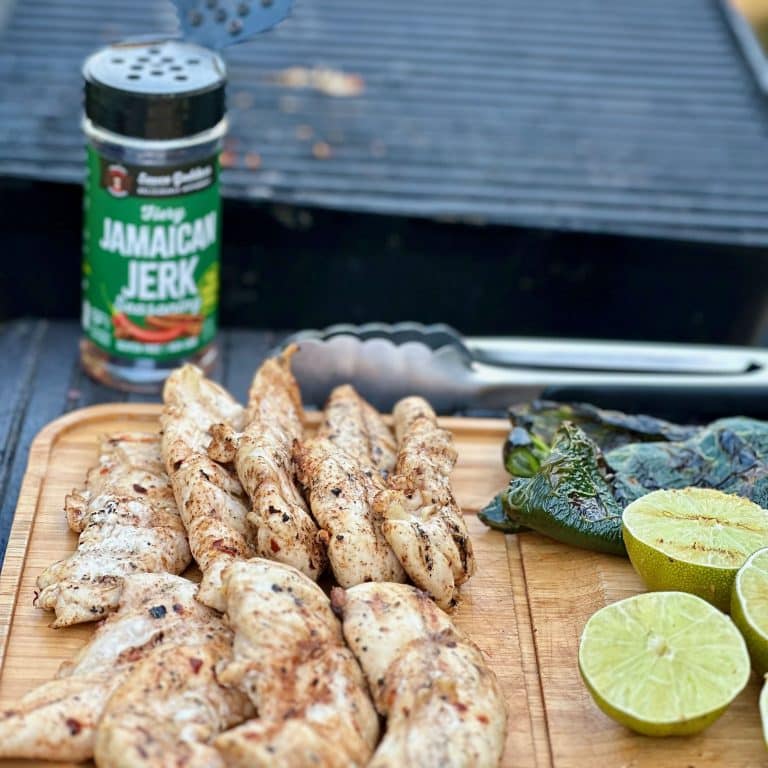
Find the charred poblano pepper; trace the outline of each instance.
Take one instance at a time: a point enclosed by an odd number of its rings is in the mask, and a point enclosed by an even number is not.
[[[747,418],[740,417],[717,420],[685,441],[665,443],[645,443],[626,445],[606,454],[605,459],[614,475],[613,482],[614,497],[623,507],[648,492],[663,488],[681,488],[691,486],[712,488],[747,498],[768,509],[768,423]]]
[[[548,444],[535,434],[521,427],[515,427],[510,431],[503,448],[503,458],[505,467],[510,474],[517,477],[531,477],[538,471],[542,461],[549,455],[550,450]]]
[[[551,452],[542,462],[537,473],[533,477],[513,479],[505,494],[505,513],[512,521],[542,533],[562,542],[597,551],[621,555],[626,555],[621,533],[622,506],[615,499],[608,477],[608,471],[599,447],[575,424],[564,422],[554,434]]]
[[[512,406],[509,410],[509,416],[513,429],[521,428],[545,444],[551,443],[558,428],[563,421],[568,421],[580,427],[605,452],[629,443],[665,441],[681,441],[690,438],[698,431],[699,427],[683,426],[646,415],[634,415],[612,410],[603,410],[589,404],[579,403],[566,404],[543,400],[538,400],[531,403]],[[509,474],[516,474],[508,465]]]
[[[525,526],[561,541],[599,551],[625,554],[621,534],[621,512],[626,505],[654,489],[694,487],[712,488],[743,496],[768,509],[768,423],[742,417],[722,419],[704,427],[683,426],[645,415],[632,415],[598,408],[588,404],[564,404],[548,401],[513,406],[509,413],[512,427],[503,449],[505,467],[514,477],[508,489],[491,502],[479,516],[487,525],[511,533]]]
[[[505,533],[517,533],[526,528],[508,517],[505,507],[506,501],[506,492],[502,492],[493,498],[478,514],[479,519],[489,527],[495,530],[501,531]]]

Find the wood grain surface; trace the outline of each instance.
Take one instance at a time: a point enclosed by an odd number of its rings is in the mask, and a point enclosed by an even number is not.
[[[508,480],[500,462],[501,443],[508,424],[501,420],[446,418],[440,422],[454,433],[460,457],[453,478],[458,499],[466,513],[478,561],[478,574],[465,586],[454,619],[483,649],[505,692],[509,708],[509,732],[503,765],[537,768],[676,766],[690,768],[759,766],[767,762],[757,712],[758,683],[754,680],[721,720],[699,737],[654,740],[632,734],[597,711],[579,678],[576,657],[580,633],[593,610],[643,589],[627,561],[564,547],[531,533],[505,537],[484,527],[473,514]],[[87,469],[97,460],[97,438],[101,434],[129,429],[156,430],[159,405],[132,403],[95,406],[70,413],[45,427],[32,444],[0,582],[0,709],[54,675],[61,661],[74,654],[94,631],[90,624],[55,631],[49,627],[52,615],[32,607],[35,578],[46,565],[72,552],[77,538],[67,528],[63,512],[64,495],[82,483]],[[1,766],[31,767],[28,761],[0,761]]]

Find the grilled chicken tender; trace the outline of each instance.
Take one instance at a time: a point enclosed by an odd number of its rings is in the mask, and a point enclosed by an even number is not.
[[[245,431],[239,436],[225,426],[213,428],[214,439],[208,454],[217,461],[234,461],[239,479],[251,500],[251,509],[247,519],[256,531],[256,550],[258,555],[296,567],[315,581],[326,566],[325,541],[309,513],[307,506],[294,481],[293,448],[303,435],[301,398],[298,385],[290,370],[290,360],[297,348],[293,344],[278,357],[267,359],[256,373],[250,389]]]
[[[225,607],[222,591],[221,572],[235,559],[247,559],[255,554],[250,532],[246,523],[247,509],[244,492],[237,478],[224,468],[204,455],[192,455],[185,460],[178,471],[173,474],[172,483],[182,517],[188,533],[193,555],[203,574],[197,598],[205,604],[223,612]]]
[[[184,645],[159,650],[142,660],[112,695],[107,702],[97,730],[94,753],[96,765],[117,768],[215,768],[225,766],[218,753],[209,743],[214,736],[253,715],[251,703],[243,692],[220,685],[215,672],[215,665],[231,655],[231,642],[222,636],[201,645]]]
[[[88,472],[85,490],[68,495],[64,504],[70,529],[80,534],[77,550],[67,558],[51,565],[38,576],[35,606],[55,612],[56,618],[52,625],[57,628],[101,619],[117,607],[124,579],[128,574],[144,572],[181,573],[190,563],[191,557],[186,535],[160,455],[160,444],[157,435],[142,433],[124,433],[103,438],[99,463]]]
[[[173,371],[166,381],[163,390],[163,412],[161,416],[161,424],[163,436],[162,451],[168,474],[172,476],[184,459],[193,454],[206,454],[210,439],[210,430],[213,424],[224,423],[230,425],[236,430],[242,429],[244,422],[244,410],[223,387],[205,377],[201,369],[191,364],[187,364]]]
[[[361,397],[351,385],[341,385],[332,391],[324,410],[324,420],[318,431],[318,436],[326,438],[336,447],[354,459],[362,466],[372,466],[383,479],[393,470],[396,461],[397,447],[392,434],[376,409]]]
[[[333,391],[326,407],[324,421],[318,436],[307,440],[294,451],[299,480],[307,490],[310,507],[315,518],[328,535],[328,558],[337,582],[344,588],[367,581],[404,581],[404,571],[381,530],[382,519],[372,510],[373,498],[385,487],[381,474],[392,467],[386,458],[395,442],[377,412],[360,397],[351,386],[341,386]]]
[[[225,684],[238,685],[248,694],[260,716],[218,736],[214,742],[228,766],[290,768],[312,765],[318,768],[350,768],[367,765],[378,737],[378,720],[358,664],[343,642],[340,625],[330,608],[330,601],[319,587],[295,568],[261,559],[231,564],[224,574],[228,619],[235,631],[233,660],[220,671],[219,678]]]
[[[397,402],[393,413],[399,448],[394,474],[388,479],[388,489],[378,493],[374,501],[374,511],[383,516],[382,531],[406,572],[416,585],[425,590],[444,610],[456,604],[457,587],[471,577],[475,569],[472,545],[465,522],[450,485],[450,475],[457,458],[451,434],[438,427],[435,413],[426,401],[418,397],[409,397]]]
[[[217,642],[231,643],[231,633],[218,614],[195,600],[196,585],[184,578],[167,574],[138,574],[125,577],[118,610],[99,625],[88,643],[72,661],[63,663],[56,678],[34,689],[24,696],[16,706],[0,712],[0,757],[36,759],[75,762],[89,759],[92,755],[96,727],[109,697],[127,678],[136,664],[160,649],[174,645]]]
[[[246,521],[247,509],[244,492],[234,473],[214,462],[206,454],[211,439],[210,430],[214,424],[225,423],[235,428],[242,428],[244,411],[222,387],[206,378],[200,369],[186,364],[172,373],[166,381],[163,392],[164,405],[161,419],[163,456],[172,484],[174,494],[189,540],[191,551],[203,574],[198,597],[204,604],[222,611],[224,607],[221,591],[221,571],[234,559],[252,557],[255,553]]]
[[[381,522],[372,511],[372,499],[384,485],[374,479],[374,470],[364,468],[348,455],[335,448],[331,442],[323,438],[310,438],[297,451],[296,456],[299,480],[307,489],[311,509],[316,520],[329,536],[327,552],[333,573],[340,586],[347,587],[367,581],[404,581],[404,572],[381,530]]]
[[[380,713],[387,717],[387,730],[368,766],[372,768],[399,768],[403,766],[446,768],[493,768],[501,762],[506,735],[507,709],[498,681],[486,664],[481,652],[424,593],[408,585],[379,583],[358,585],[346,591],[334,587],[332,598],[334,609],[343,616],[343,632],[349,646],[362,666]]]

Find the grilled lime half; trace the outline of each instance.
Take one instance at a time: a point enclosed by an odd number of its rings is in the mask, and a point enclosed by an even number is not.
[[[658,490],[641,497],[626,507],[622,519],[622,535],[631,562],[650,590],[681,590],[700,596],[722,610],[729,611],[731,590],[737,571],[752,553],[768,545],[768,512],[747,499],[711,489],[687,488],[678,490]]]
[[[768,749],[768,681],[766,681],[762,688],[759,700],[759,709],[761,718],[764,742]]]
[[[579,668],[583,679],[598,707],[619,723],[639,733],[654,736],[685,735],[699,732],[715,721],[745,686],[750,678],[750,661],[744,638],[730,619],[701,598],[683,592],[650,592],[628,598],[597,611],[587,622],[582,635],[579,651]]]
[[[755,670],[760,676],[764,676],[768,670],[768,548],[764,548],[752,554],[738,572],[736,576],[731,597],[731,616],[745,638]]]

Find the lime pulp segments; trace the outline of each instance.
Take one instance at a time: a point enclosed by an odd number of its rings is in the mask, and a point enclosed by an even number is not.
[[[579,668],[585,683],[599,708],[622,725],[640,733],[653,736],[684,735],[699,732],[716,720],[745,686],[750,676],[750,662],[745,641],[731,620],[702,599],[684,592],[653,592],[633,596],[597,611],[585,625],[579,650]]]
[[[698,595],[724,611],[729,611],[731,589],[738,570],[753,552],[768,545],[768,512],[749,500],[710,489],[688,488],[679,490],[660,490],[647,494],[628,505],[623,514],[623,538],[631,562],[650,590],[681,590]]]
[[[757,551],[749,557],[736,576],[731,598],[731,613],[734,621],[744,636],[750,653],[755,671],[762,677],[768,670],[768,547]]]

